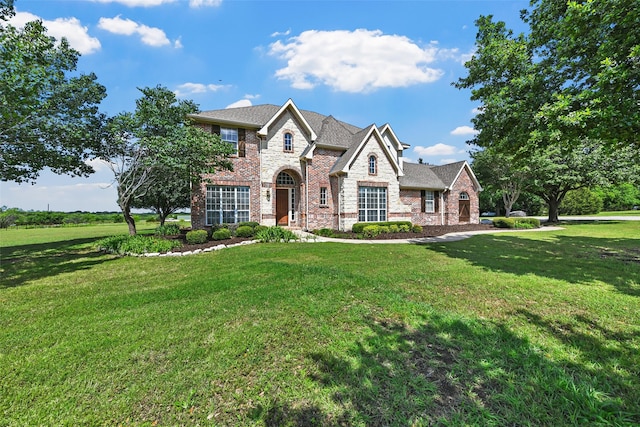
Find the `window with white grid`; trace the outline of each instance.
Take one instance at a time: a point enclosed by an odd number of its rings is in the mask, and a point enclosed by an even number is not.
[[[358,222],[378,222],[387,220],[387,189],[384,187],[359,187],[358,202]]]
[[[206,225],[225,224],[232,224],[242,222],[249,221],[249,187],[219,186],[207,186],[206,201]]]

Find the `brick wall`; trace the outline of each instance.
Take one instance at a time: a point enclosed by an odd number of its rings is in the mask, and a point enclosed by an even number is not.
[[[461,223],[459,220],[459,196],[461,192],[465,192],[469,195],[470,205],[470,219],[468,223],[479,223],[479,203],[478,188],[473,184],[473,180],[465,167],[460,174],[457,180],[454,184],[451,190],[445,193],[445,199],[446,213],[445,224],[450,225],[456,225]]]
[[[412,224],[421,225],[441,225],[442,223],[441,207],[442,203],[438,200],[436,212],[430,213],[422,212],[422,203],[421,190],[400,190],[400,197],[403,203],[410,206],[411,212],[411,220]],[[437,198],[440,199],[441,192],[437,192]]]
[[[308,204],[309,208],[308,225],[309,229],[329,228],[334,229],[338,229],[338,220],[337,216],[338,208],[338,182],[337,178],[329,176],[329,172],[342,153],[342,151],[332,150],[321,148],[316,148],[313,155],[313,159],[308,161],[307,165],[308,181]],[[327,188],[327,205],[320,205],[320,190],[321,186]]]

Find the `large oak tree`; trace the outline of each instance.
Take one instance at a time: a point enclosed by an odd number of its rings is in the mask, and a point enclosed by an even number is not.
[[[79,74],[75,72],[80,54],[70,47],[66,39],[57,41],[46,34],[46,30],[41,21],[29,22],[20,30],[7,22],[15,14],[12,0],[0,0],[0,180],[23,182],[36,180],[42,170],[48,167],[56,173],[86,176],[94,171],[86,161],[97,156],[100,151],[103,134],[105,116],[99,112],[99,105],[106,95],[106,89],[98,83],[95,74]]]

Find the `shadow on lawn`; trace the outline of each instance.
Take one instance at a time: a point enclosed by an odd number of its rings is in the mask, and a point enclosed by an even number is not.
[[[30,281],[89,268],[93,266],[112,259],[97,251],[90,245],[99,238],[85,238],[47,243],[4,247],[0,249],[1,260],[0,275],[0,289],[21,286]]]
[[[603,424],[630,425],[640,422],[639,379],[622,375],[613,360],[606,360],[597,368],[553,362],[541,351],[503,325],[487,321],[478,322],[432,316],[416,329],[393,321],[370,321],[371,334],[358,342],[346,357],[337,357],[328,352],[318,352],[309,355],[315,366],[310,376],[312,380],[331,391],[334,405],[340,408],[337,416],[325,414],[317,406],[283,404],[276,402],[262,415],[266,425],[363,425],[374,426],[397,425],[585,425]],[[593,352],[585,346],[585,359]]]
[[[529,274],[575,283],[589,283],[593,281],[600,281],[612,285],[619,291],[628,295],[640,296],[640,239],[613,239],[556,235],[553,241],[536,240],[504,234],[481,235],[459,242],[440,244],[428,244],[428,248],[455,258],[465,259],[475,265],[490,270],[520,275]]]

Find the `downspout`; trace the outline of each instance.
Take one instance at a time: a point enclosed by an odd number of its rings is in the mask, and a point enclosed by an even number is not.
[[[304,159],[305,169],[304,168],[305,178],[305,231],[309,231],[309,199],[308,201],[309,194],[308,181],[309,183],[308,174],[308,163],[307,159]]]
[[[440,199],[441,221],[441,225],[445,225],[444,222],[444,213],[445,209],[444,202],[444,191],[442,192],[440,192]],[[447,191],[446,187],[445,190],[446,191]]]

